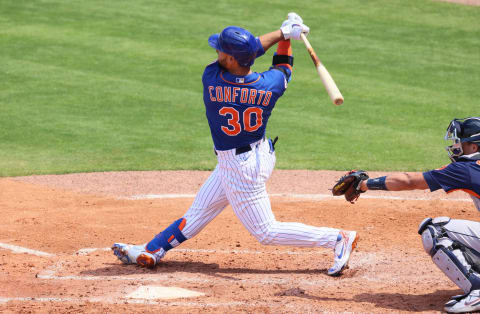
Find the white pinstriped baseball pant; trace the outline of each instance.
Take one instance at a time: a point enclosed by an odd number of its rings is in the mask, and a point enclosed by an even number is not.
[[[191,206],[184,216],[186,224],[182,232],[187,239],[194,237],[230,203],[236,215],[249,232],[261,243],[267,245],[280,245],[302,247],[319,247],[334,248],[340,229],[310,226],[305,224],[292,222],[277,222],[271,208],[271,204],[266,189],[266,183],[272,172],[276,161],[275,152],[271,151],[269,140],[261,140],[252,144],[252,150],[242,154],[236,155],[234,149],[226,151],[217,151],[218,164],[210,176],[202,186]]]

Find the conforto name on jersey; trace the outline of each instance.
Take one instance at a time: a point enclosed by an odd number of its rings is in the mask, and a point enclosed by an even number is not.
[[[272,91],[259,90],[252,88],[245,88],[226,86],[208,86],[209,93],[211,102],[225,102],[245,104],[255,105],[259,105],[268,106],[272,95]]]

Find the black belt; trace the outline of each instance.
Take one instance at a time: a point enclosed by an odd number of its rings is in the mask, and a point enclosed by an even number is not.
[[[239,155],[240,154],[245,153],[252,150],[251,145],[249,145],[245,146],[239,147],[235,149],[235,155]],[[214,150],[215,155],[217,155],[217,153],[215,149]]]
[[[249,145],[248,145],[236,148],[235,151],[235,155],[237,155],[245,153],[252,150],[251,144]],[[272,150],[274,150],[274,146],[278,139],[278,136],[271,142],[272,146]],[[215,149],[214,150],[216,156],[217,154],[217,153]],[[264,138],[261,140],[265,140],[265,136]]]
[[[235,153],[237,155],[244,153],[245,153],[252,150],[251,145],[246,145],[248,146],[244,146],[236,148]]]

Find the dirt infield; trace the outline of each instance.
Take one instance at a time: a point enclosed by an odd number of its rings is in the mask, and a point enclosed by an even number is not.
[[[480,6],[480,0],[436,0],[439,1],[448,2],[465,5],[476,6]]]
[[[450,296],[460,292],[433,264],[423,249],[417,232],[417,224],[426,216],[449,216],[474,220],[477,214],[471,201],[459,191],[447,196],[442,192],[429,193],[422,191],[392,194],[368,193],[354,206],[339,198],[330,198],[328,189],[340,172],[300,171],[275,171],[269,182],[268,188],[277,219],[283,221],[297,221],[320,226],[327,226],[357,230],[361,237],[358,248],[352,257],[349,268],[340,279],[325,275],[332,262],[332,250],[262,246],[243,228],[229,207],[197,236],[169,253],[158,268],[150,270],[120,264],[107,248],[115,241],[140,243],[148,240],[156,233],[183,214],[193,200],[193,196],[209,172],[139,172],[103,173],[7,178],[0,179],[0,207],[2,211],[0,235],[0,312],[129,312],[176,312],[183,313],[202,312],[309,313],[321,311],[336,312],[386,312],[439,311]],[[206,294],[201,297],[169,299],[128,297],[140,287],[182,287]]]

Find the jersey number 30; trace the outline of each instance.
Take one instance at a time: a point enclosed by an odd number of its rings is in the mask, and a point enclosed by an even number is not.
[[[219,111],[220,115],[229,117],[228,122],[228,127],[224,126],[221,127],[222,131],[226,134],[230,136],[236,136],[242,131],[242,127],[240,123],[240,115],[239,111],[232,107],[222,107]],[[257,130],[261,127],[263,123],[262,118],[263,109],[255,107],[248,107],[243,113],[243,129],[248,132],[253,132]],[[255,116],[254,121],[251,120],[253,114]]]

